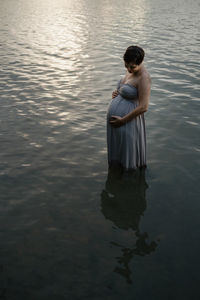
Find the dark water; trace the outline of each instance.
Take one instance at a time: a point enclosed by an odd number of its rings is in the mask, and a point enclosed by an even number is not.
[[[42,0],[0,0],[0,58],[1,62],[0,85],[1,89],[0,116],[0,299],[16,300],[65,299],[100,299],[125,300],[199,299],[200,227],[199,175],[199,40],[199,1],[123,0],[69,0]],[[152,78],[152,89],[150,105],[146,117],[148,167],[146,171],[124,176],[107,172],[106,127],[106,111],[111,98],[111,94],[124,70],[122,57],[126,47],[132,44],[138,44],[146,51],[145,64]]]

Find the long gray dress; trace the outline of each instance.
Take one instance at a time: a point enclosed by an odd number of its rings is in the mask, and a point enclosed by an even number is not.
[[[120,79],[118,83],[117,88],[119,93],[117,97],[113,98],[108,108],[107,117],[107,139],[108,159],[108,163],[110,167],[113,165],[118,165],[122,166],[125,170],[135,169],[143,167],[146,167],[146,142],[145,123],[144,114],[140,115],[123,125],[115,129],[109,122],[110,117],[114,115],[122,117],[127,114],[133,110],[137,107],[139,103],[138,98],[138,92],[137,88],[132,85],[128,84],[122,84]]]

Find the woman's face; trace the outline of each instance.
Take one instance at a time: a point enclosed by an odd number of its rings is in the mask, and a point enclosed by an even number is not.
[[[140,65],[138,65],[134,64],[136,63],[130,63],[132,62],[128,63],[125,62],[125,66],[127,69],[129,73],[136,73],[140,70],[142,62]]]

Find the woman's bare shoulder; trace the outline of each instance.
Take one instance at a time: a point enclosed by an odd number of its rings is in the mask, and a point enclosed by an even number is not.
[[[145,69],[142,73],[142,77],[147,78],[145,79],[151,80],[151,77],[149,73],[146,68]]]
[[[148,71],[146,69],[142,72],[140,80],[141,83],[146,83],[151,84],[152,80],[150,75]]]

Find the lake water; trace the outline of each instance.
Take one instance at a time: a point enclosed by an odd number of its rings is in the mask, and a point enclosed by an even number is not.
[[[0,111],[0,299],[17,300],[63,300],[100,300],[104,299],[115,300],[164,300],[199,299],[200,229],[199,164],[200,160],[199,127],[199,53],[199,18],[200,2],[196,0],[185,1],[177,0],[42,0],[0,0],[0,60],[1,64],[0,83],[1,90]],[[115,173],[108,174],[106,140],[106,111],[117,82],[125,72],[122,56],[126,48],[133,44],[143,47],[146,53],[145,64],[152,78],[152,89],[149,110],[145,114],[147,138],[147,171],[126,176]]]

